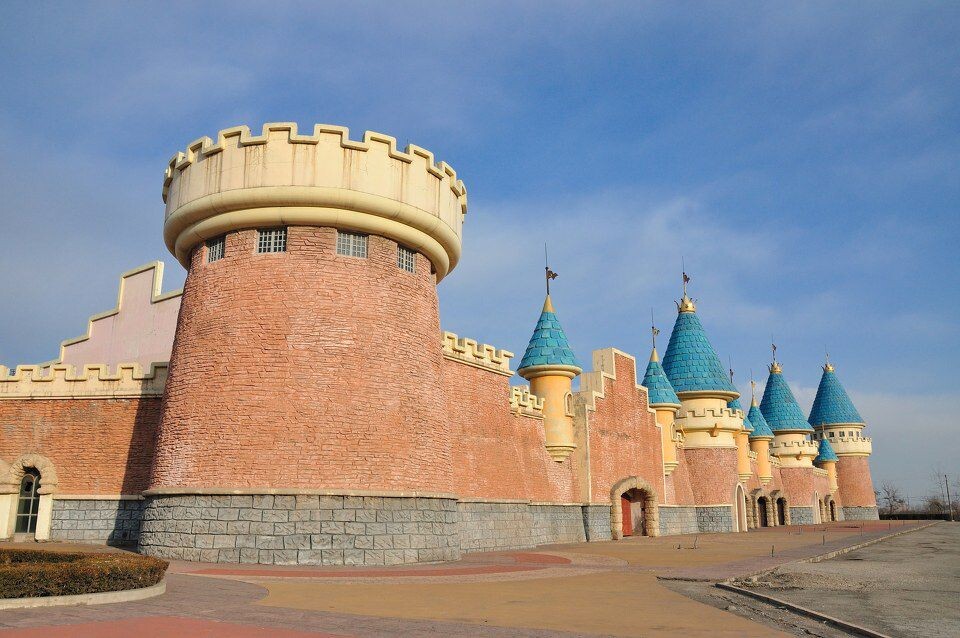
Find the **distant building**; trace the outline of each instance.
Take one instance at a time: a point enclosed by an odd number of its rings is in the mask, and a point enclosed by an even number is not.
[[[58,361],[0,372],[0,536],[135,544],[146,554],[197,561],[299,564],[391,564],[454,559],[463,552],[644,535],[745,531],[751,527],[877,517],[862,421],[828,362],[810,418],[803,416],[775,360],[759,405],[753,397],[747,410],[713,350],[686,287],[662,362],[655,348],[641,377],[632,356],[611,348],[594,352],[587,373],[570,346],[549,295],[517,371],[531,386],[510,386],[512,353],[441,331],[436,284],[458,265],[468,194],[452,168],[415,145],[401,152],[392,137],[370,132],[357,142],[341,127],[319,125],[305,136],[292,124],[267,124],[259,136],[240,126],[197,141],[171,160],[164,182],[164,240],[189,273],[183,290],[161,294],[162,264],[152,263],[122,275],[117,309],[91,318],[85,337],[64,342]]]

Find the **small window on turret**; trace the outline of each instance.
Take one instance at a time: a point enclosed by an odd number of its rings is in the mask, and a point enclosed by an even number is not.
[[[206,241],[207,253],[207,262],[210,263],[217,261],[223,258],[225,253],[225,236],[221,236],[217,238]]]
[[[398,252],[397,263],[399,268],[411,273],[415,272],[415,260],[416,252],[412,250],[399,245],[398,246]]]
[[[367,258],[367,236],[362,234],[350,233],[338,231],[336,241],[336,251],[339,255],[363,258]]]
[[[834,438],[835,433],[831,431],[830,433],[829,431],[829,436],[830,438]]]
[[[271,253],[286,252],[287,232],[287,228],[276,228],[272,229],[259,229],[257,249],[257,253]]]

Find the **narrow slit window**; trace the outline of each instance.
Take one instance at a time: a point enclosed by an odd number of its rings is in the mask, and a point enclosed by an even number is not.
[[[287,228],[277,228],[273,229],[259,230],[257,250],[258,253],[273,253],[286,252],[287,236]]]
[[[207,262],[210,263],[217,261],[223,258],[225,253],[225,236],[221,236],[214,239],[208,240],[206,244],[207,248]]]
[[[347,256],[363,258],[367,258],[367,235],[337,231],[336,250],[337,254]]]
[[[413,273],[415,272],[416,252],[403,246],[398,246],[398,260],[397,258],[398,267],[405,271]]]

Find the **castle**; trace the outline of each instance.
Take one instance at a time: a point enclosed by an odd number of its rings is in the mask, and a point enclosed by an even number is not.
[[[686,285],[662,361],[655,347],[641,375],[633,356],[612,348],[593,352],[589,372],[570,348],[549,294],[517,371],[530,386],[511,386],[513,353],[441,331],[436,286],[459,262],[468,193],[454,170],[418,146],[399,151],[394,138],[369,131],[357,142],[341,127],[321,125],[302,135],[292,123],[265,124],[259,136],[240,126],[197,140],[171,160],[163,184],[165,244],[188,272],[183,290],[162,294],[162,264],[155,262],[122,275],[117,308],[91,318],[85,336],[64,342],[55,362],[0,371],[0,537],[136,544],[145,554],[197,561],[292,564],[391,564],[456,559],[464,552],[643,535],[744,531],[755,527],[877,517],[864,424],[828,361],[810,414],[803,415],[774,356],[762,398],[742,401],[707,337]]]

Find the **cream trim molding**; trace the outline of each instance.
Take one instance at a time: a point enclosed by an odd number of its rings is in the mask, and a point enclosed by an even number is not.
[[[119,364],[112,375],[108,365],[85,365],[79,374],[72,365],[52,365],[45,375],[41,366],[18,366],[13,372],[0,365],[0,400],[21,399],[104,399],[154,397],[162,397],[167,377],[168,363],[153,363],[145,374],[138,363]]]

